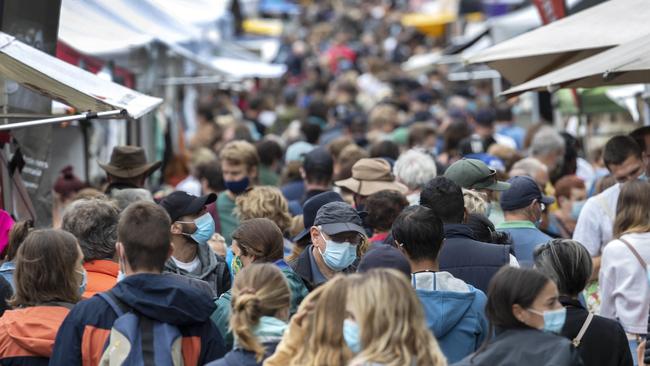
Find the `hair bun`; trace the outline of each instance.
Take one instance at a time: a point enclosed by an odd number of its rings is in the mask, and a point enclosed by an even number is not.
[[[248,318],[254,321],[259,318],[260,314],[260,300],[253,289],[245,289],[241,291],[237,296],[233,298],[233,310],[236,312],[245,313]]]

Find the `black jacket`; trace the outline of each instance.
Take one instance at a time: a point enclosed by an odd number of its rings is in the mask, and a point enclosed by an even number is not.
[[[628,343],[627,337],[621,325],[616,321],[599,316],[594,316],[577,349],[585,365],[594,366],[632,366],[633,362]],[[561,334],[571,340],[576,337],[584,323],[588,315],[588,311],[576,300],[570,299],[567,297],[561,297],[560,301],[567,311],[565,324]]]
[[[445,240],[440,252],[439,257],[440,270],[449,272],[455,277],[460,279],[487,293],[488,286],[489,282],[494,275],[502,266],[510,263],[510,246],[506,245],[485,243],[475,240],[474,235],[469,226],[462,224],[444,224],[444,230]]]
[[[502,331],[485,347],[452,366],[577,366],[584,365],[577,351],[566,338],[529,328],[522,328]]]

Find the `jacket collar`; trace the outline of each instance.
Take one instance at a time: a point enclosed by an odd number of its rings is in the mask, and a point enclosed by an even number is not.
[[[475,236],[470,227],[464,224],[444,224],[444,235],[446,239],[453,238],[461,238],[465,237],[474,240],[476,240]]]
[[[95,273],[99,273],[107,275],[114,277],[118,277],[119,264],[110,260],[95,260],[86,262],[82,265],[87,272]]]
[[[537,229],[537,228],[533,222],[526,220],[517,220],[513,221],[505,221],[497,225],[496,229],[513,229],[526,228]]]
[[[560,296],[559,299],[560,303],[565,307],[568,306],[577,307],[575,308],[585,309],[583,305],[577,300],[571,298],[567,296]]]

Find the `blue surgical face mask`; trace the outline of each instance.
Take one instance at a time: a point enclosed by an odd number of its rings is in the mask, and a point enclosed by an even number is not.
[[[318,249],[326,265],[331,269],[337,272],[339,272],[350,266],[356,259],[356,251],[357,247],[349,242],[336,242],[332,240],[328,240],[321,234],[321,236],[326,244],[325,253]]]
[[[361,350],[359,330],[358,324],[354,321],[349,319],[345,319],[343,326],[343,333],[344,339],[347,345],[354,354],[358,354]]]
[[[207,245],[207,241],[211,238],[215,231],[215,222],[210,213],[205,213],[205,214],[191,222],[186,222],[178,221],[178,223],[190,224],[193,223],[196,227],[195,232],[191,234],[183,233],[181,234],[184,235],[189,236],[196,242],[200,245]]]
[[[81,270],[83,271],[78,271],[82,276],[82,281],[79,287],[79,294],[80,296],[84,294],[82,293],[85,293],[87,285],[87,273],[85,269]]]
[[[572,206],[571,213],[571,218],[574,220],[578,220],[580,213],[586,202],[586,200],[582,200],[578,201],[575,201]]]
[[[566,308],[563,308],[555,310],[549,310],[542,312],[537,311],[533,309],[527,309],[533,313],[542,316],[544,320],[544,326],[542,330],[545,332],[559,334],[564,326],[566,318]]]
[[[242,193],[248,188],[250,184],[250,180],[248,176],[247,176],[242,179],[237,181],[225,181],[224,184],[227,190],[228,190],[233,193],[233,194],[238,195]]]

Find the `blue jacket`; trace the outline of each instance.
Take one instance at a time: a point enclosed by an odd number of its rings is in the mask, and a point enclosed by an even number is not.
[[[420,272],[412,274],[412,282],[425,312],[428,327],[435,336],[442,351],[450,363],[459,361],[479,348],[488,334],[488,323],[485,317],[484,312],[486,301],[486,296],[483,292],[445,272]]]
[[[530,221],[506,221],[496,226],[497,230],[509,233],[512,239],[512,244],[515,256],[521,265],[527,267],[531,267],[533,262],[533,252],[536,246],[547,242],[552,239],[552,238],[541,231]]]
[[[126,305],[144,316],[177,326],[183,337],[183,357],[185,365],[201,365],[221,357],[226,353],[223,338],[209,318],[215,307],[211,297],[199,289],[191,287],[183,276],[152,274],[135,274],[124,278],[110,291]],[[109,304],[97,294],[91,298],[77,304],[70,312],[63,322],[57,334],[53,351],[49,365],[97,365],[107,344],[112,326],[118,317]]]
[[[240,348],[236,348],[229,352],[222,358],[206,365],[207,366],[262,366],[264,360],[273,354],[279,342],[265,342],[263,344],[266,350],[264,358],[261,362],[257,362],[256,358],[254,353]]]

